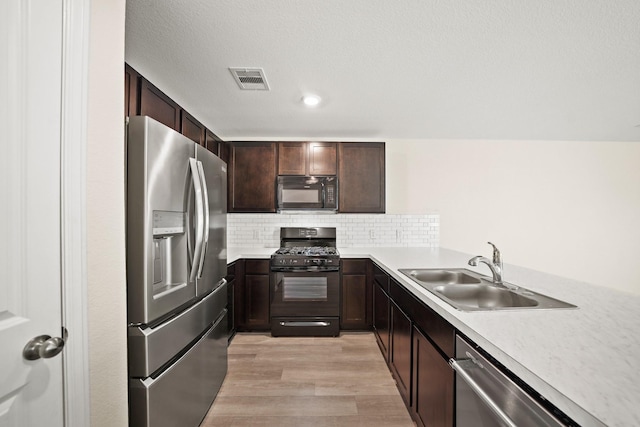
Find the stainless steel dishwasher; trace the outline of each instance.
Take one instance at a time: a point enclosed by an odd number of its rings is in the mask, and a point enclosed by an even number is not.
[[[562,422],[481,354],[469,343],[459,336],[456,336],[456,359],[450,359],[450,364],[456,372],[456,427],[494,427],[498,426],[519,427],[561,426],[574,425],[569,419],[567,423]]]

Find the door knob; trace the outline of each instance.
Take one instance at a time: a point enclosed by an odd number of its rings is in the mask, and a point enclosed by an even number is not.
[[[48,335],[40,335],[30,340],[23,349],[23,357],[27,360],[36,360],[42,358],[51,358],[60,353],[63,349],[67,336],[66,328],[63,328],[63,337],[52,337]]]

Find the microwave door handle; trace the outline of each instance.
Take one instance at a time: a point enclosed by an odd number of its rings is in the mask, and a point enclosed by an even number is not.
[[[189,282],[194,282],[199,269],[200,261],[202,255],[203,239],[203,205],[202,190],[196,159],[190,157],[189,161],[195,197],[195,211],[196,215],[195,236],[195,247],[191,267]]]
[[[197,161],[197,167],[199,174],[201,182],[203,205],[203,211],[204,224],[202,244],[202,252],[200,258],[199,266],[197,276],[199,278],[201,277],[207,250],[208,246],[209,234],[209,227],[210,223],[209,214],[210,214],[209,209],[208,189],[204,172],[203,166],[201,161]]]

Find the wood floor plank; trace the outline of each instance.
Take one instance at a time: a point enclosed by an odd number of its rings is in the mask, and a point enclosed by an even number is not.
[[[262,380],[236,380],[225,382],[223,391],[221,389],[221,395],[228,396],[297,396],[306,395],[311,396],[316,395],[316,386],[314,382],[294,382],[284,381]],[[324,395],[336,395],[326,393]]]
[[[212,415],[241,416],[310,416],[314,417],[344,415],[357,415],[358,411],[355,399],[351,397],[337,396],[288,396],[284,398],[280,396],[218,396],[212,410]]]
[[[265,333],[236,334],[229,348],[228,374],[219,393],[201,427],[307,427],[362,427],[366,426],[405,427],[415,426],[399,394],[394,381],[380,352],[372,333],[343,333],[338,337],[286,337],[274,338]]]

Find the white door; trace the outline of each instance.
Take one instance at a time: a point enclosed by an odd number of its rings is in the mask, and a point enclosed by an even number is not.
[[[0,7],[0,188],[0,426],[63,426],[62,355],[26,361],[22,351],[28,341],[37,336],[61,337],[61,123],[63,16],[63,0],[0,0]],[[44,353],[36,345],[35,354]],[[49,340],[46,345],[55,346],[55,342]]]

